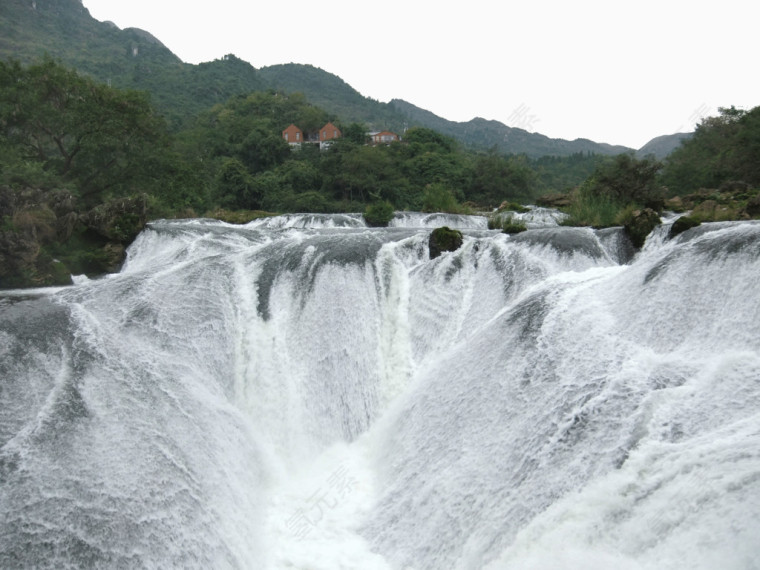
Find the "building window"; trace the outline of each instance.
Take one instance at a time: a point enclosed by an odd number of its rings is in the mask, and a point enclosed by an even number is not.
[[[284,133],[284,138],[287,142],[289,139],[289,135],[288,133]]]
[[[297,132],[296,135],[296,140],[299,141],[300,139],[300,133]]]

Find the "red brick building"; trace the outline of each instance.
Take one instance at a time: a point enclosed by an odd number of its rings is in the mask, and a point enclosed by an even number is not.
[[[303,136],[303,132],[298,127],[292,124],[282,131],[282,136],[285,141],[292,145],[300,144],[304,140]]]
[[[327,124],[320,129],[319,138],[320,141],[325,141],[339,138],[343,135],[340,130],[329,121]]]
[[[388,131],[384,131],[377,133],[372,133],[371,135],[373,144],[389,144],[390,142],[399,141],[399,136],[395,133]]]

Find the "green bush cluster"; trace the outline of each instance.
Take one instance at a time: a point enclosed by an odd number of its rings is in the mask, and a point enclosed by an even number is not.
[[[364,211],[363,216],[367,224],[374,227],[383,227],[388,225],[388,224],[394,216],[394,209],[392,203],[385,201],[369,204]]]

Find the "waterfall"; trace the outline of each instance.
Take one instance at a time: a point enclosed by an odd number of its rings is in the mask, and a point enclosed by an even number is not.
[[[530,229],[556,226],[569,216],[555,209],[535,206],[528,206],[525,212],[506,211],[500,212],[494,215],[494,220],[500,223],[509,220],[513,222],[520,222]]]
[[[521,569],[583,568],[670,569],[760,569],[760,302],[755,283],[760,271],[760,223],[703,224],[675,237],[657,234],[636,254],[621,231],[547,226],[511,236],[486,229],[485,218],[397,214],[390,228],[367,228],[359,215],[289,215],[238,226],[210,220],[164,220],[151,223],[130,248],[121,273],[64,288],[0,293],[0,567],[27,568],[89,567],[323,569]],[[431,260],[426,249],[431,227],[461,227],[463,247]]]

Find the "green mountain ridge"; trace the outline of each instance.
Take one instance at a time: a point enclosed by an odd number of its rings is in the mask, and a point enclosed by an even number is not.
[[[524,154],[533,158],[544,156],[567,156],[579,152],[612,155],[633,150],[626,147],[599,143],[586,139],[567,141],[507,126],[497,121],[477,118],[461,123],[446,120],[403,100],[397,99],[384,103],[362,95],[341,78],[312,65],[289,63],[256,69],[249,63],[231,54],[197,65],[183,62],[152,34],[139,28],[119,29],[114,23],[95,20],[79,0],[4,0],[0,6],[0,57],[28,63],[51,55],[66,65],[116,87],[149,91],[156,107],[166,116],[173,128],[179,128],[199,113],[234,96],[258,90],[272,90],[303,93],[309,101],[345,123],[356,122],[365,124],[371,131],[387,129],[399,132],[414,126],[430,128],[452,137],[473,149],[494,149],[507,154]]]
[[[628,147],[597,143],[588,139],[578,139],[571,141],[560,139],[553,139],[538,133],[531,133],[523,129],[510,127],[498,121],[477,117],[465,122],[455,122],[444,119],[403,100],[395,99],[390,102],[395,108],[407,116],[410,123],[421,124],[455,138],[472,147],[496,148],[501,152],[509,154],[525,154],[533,159],[543,156],[565,156],[581,152],[610,155],[631,151]]]

